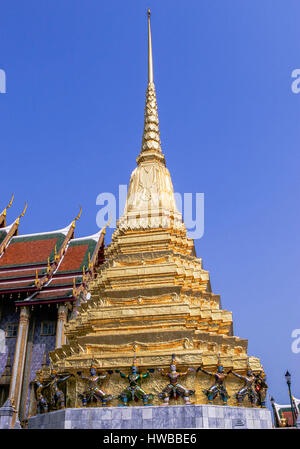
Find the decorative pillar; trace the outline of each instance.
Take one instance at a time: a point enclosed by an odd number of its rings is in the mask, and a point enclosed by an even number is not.
[[[23,377],[25,357],[27,345],[28,332],[29,326],[30,312],[28,307],[22,307],[20,311],[19,325],[15,350],[13,366],[11,378],[11,382],[10,386],[9,397],[12,402],[15,406],[17,411],[19,409],[21,393]]]
[[[54,347],[58,348],[63,347],[61,346],[65,344],[65,341],[64,326],[67,320],[67,307],[63,305],[60,305],[58,309],[57,327],[56,332],[56,346]]]

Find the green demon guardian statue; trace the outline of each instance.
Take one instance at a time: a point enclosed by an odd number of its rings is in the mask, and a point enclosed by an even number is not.
[[[228,398],[230,397],[226,389],[224,382],[226,378],[232,370],[230,370],[226,373],[224,373],[223,365],[219,362],[217,366],[217,372],[214,373],[204,370],[201,366],[197,368],[197,372],[200,371],[210,376],[214,377],[215,381],[213,385],[207,389],[203,390],[203,393],[207,396],[209,405],[210,403],[211,405],[218,395],[222,400],[224,405],[227,405]]]
[[[148,378],[149,374],[154,372],[154,369],[148,369],[148,372],[143,374],[138,372],[136,361],[136,358],[134,358],[133,363],[131,367],[131,374],[126,376],[121,370],[116,370],[117,373],[120,373],[121,378],[127,379],[130,385],[124,390],[122,392],[119,396],[121,402],[121,406],[127,406],[130,401],[136,401],[142,400],[144,406],[149,406],[154,396],[152,393],[148,394],[141,388],[140,384],[142,379]]]

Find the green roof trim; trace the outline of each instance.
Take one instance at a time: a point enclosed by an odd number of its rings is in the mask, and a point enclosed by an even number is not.
[[[290,405],[289,407],[285,407],[279,408],[279,413],[281,418],[282,417],[282,413],[286,412],[290,412],[291,414],[292,410]],[[300,405],[299,403],[298,407],[299,413],[300,411]]]
[[[3,231],[0,230],[0,243],[3,241],[7,234],[7,232]]]
[[[23,280],[24,280],[27,278],[34,278],[34,280],[36,275],[35,272],[28,275],[16,276],[10,276],[3,278],[5,277],[0,278],[0,282],[3,282],[7,280],[12,280],[16,279],[16,281]],[[38,277],[43,276],[47,273],[47,269],[45,268],[41,269],[43,270],[38,271]],[[8,266],[4,266],[6,271],[6,267]],[[16,275],[18,272],[19,271],[16,271]],[[0,271],[1,273],[1,269]]]

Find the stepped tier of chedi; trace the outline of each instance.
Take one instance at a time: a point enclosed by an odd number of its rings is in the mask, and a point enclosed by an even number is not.
[[[220,296],[212,292],[208,271],[203,268],[202,259],[196,256],[193,240],[187,237],[186,228],[176,207],[172,182],[161,147],[156,97],[153,74],[150,16],[148,16],[148,85],[146,93],[144,128],[141,151],[137,159],[137,166],[132,173],[124,212],[118,221],[111,243],[105,250],[106,261],[98,268],[98,274],[89,286],[90,298],[79,307],[77,316],[66,324],[65,331],[68,343],[50,353],[51,361],[59,373],[88,371],[92,362],[101,370],[114,370],[102,388],[110,394],[117,395],[127,386],[115,371],[120,368],[123,372],[129,372],[135,354],[139,371],[145,372],[150,368],[168,368],[171,362],[172,354],[176,354],[177,369],[184,370],[189,367],[201,367],[210,371],[215,371],[220,361],[226,371],[233,370],[245,376],[248,367],[257,372],[262,369],[259,359],[247,356],[247,340],[233,336],[232,313],[221,308]],[[211,380],[207,375],[190,371],[182,381],[185,386],[195,391],[194,402],[204,404],[208,400],[202,390],[211,385]],[[166,381],[156,369],[142,385],[146,392],[156,394],[153,403],[159,402],[157,395],[166,386]],[[225,381],[230,396],[229,404],[236,404],[234,395],[242,386],[241,380],[230,374]],[[78,393],[82,387],[75,376],[72,387]],[[243,405],[249,405],[246,399]]]

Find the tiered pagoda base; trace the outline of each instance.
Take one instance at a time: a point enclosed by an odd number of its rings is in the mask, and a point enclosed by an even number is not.
[[[185,405],[120,407],[109,407],[71,408],[38,415],[30,418],[28,424],[28,429],[141,429],[196,429],[207,428],[232,429],[236,428],[241,429],[268,429],[273,427],[272,424],[271,412],[267,409],[240,407],[209,405]]]

